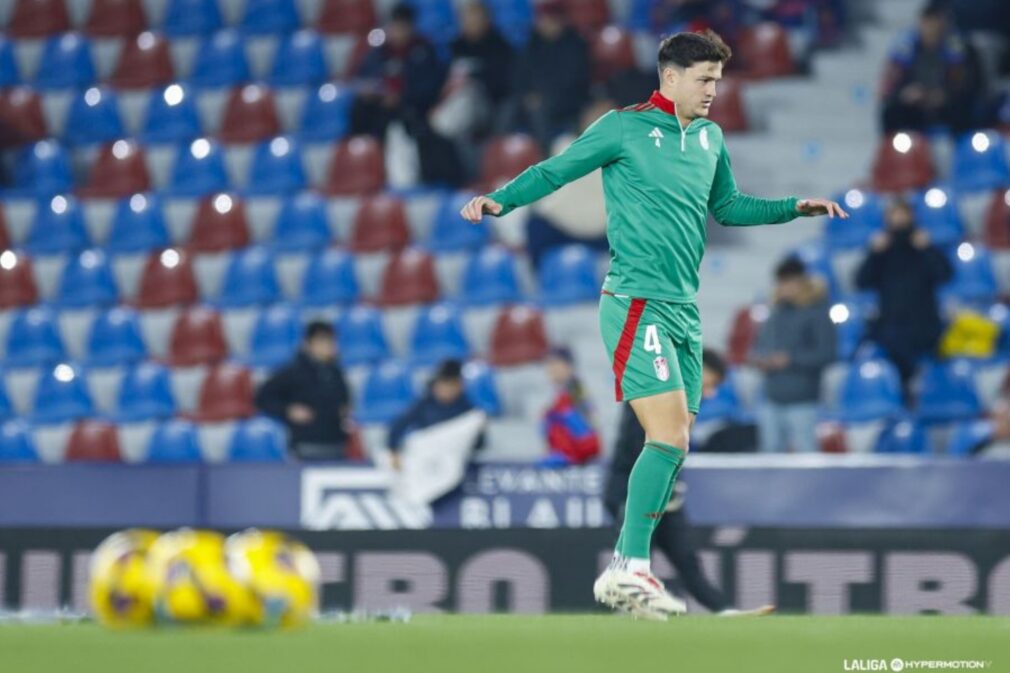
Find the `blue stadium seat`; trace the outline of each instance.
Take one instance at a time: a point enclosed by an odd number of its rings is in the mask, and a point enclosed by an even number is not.
[[[314,251],[327,246],[332,236],[329,226],[325,200],[314,192],[305,192],[285,198],[276,217],[271,245],[276,251]]]
[[[601,283],[597,276],[595,255],[590,249],[582,245],[573,244],[552,249],[545,255],[540,266],[541,301],[544,306],[553,307],[570,305],[578,303],[599,301]]]
[[[416,321],[411,340],[411,358],[415,365],[434,365],[446,359],[466,360],[470,351],[464,332],[459,309],[451,304],[441,303],[421,309]]]
[[[343,364],[350,366],[373,363],[388,358],[390,354],[389,347],[385,336],[379,311],[371,307],[358,305],[342,313],[337,323],[336,330]]]
[[[654,4],[652,0],[632,0],[631,5],[625,25],[627,28],[639,31],[651,32],[652,28],[652,13]]]
[[[174,164],[171,183],[167,191],[178,196],[204,196],[211,193],[229,191],[229,184],[222,151],[218,142],[205,138],[200,138],[187,145],[180,146]]]
[[[63,358],[65,351],[59,332],[56,314],[46,307],[36,306],[17,313],[12,321],[8,330],[4,364],[10,367],[31,367],[50,364]]]
[[[484,221],[475,225],[462,219],[458,213],[474,194],[467,191],[457,191],[446,196],[438,209],[425,245],[428,250],[434,253],[451,252],[480,249],[490,242],[490,234]]]
[[[0,370],[0,420],[8,418],[14,415],[14,410],[7,393],[2,370]]]
[[[493,22],[506,39],[515,47],[521,47],[528,41],[533,15],[530,0],[492,0],[487,3],[490,10]]]
[[[466,395],[472,404],[493,416],[500,416],[503,410],[501,400],[498,391],[494,369],[481,361],[470,361],[463,366],[463,376]]]
[[[23,420],[9,420],[0,424],[0,463],[15,462],[39,462],[39,457],[32,436],[30,426]]]
[[[126,307],[115,307],[97,316],[93,322],[88,339],[87,360],[90,366],[103,367],[121,365],[136,362],[145,358],[147,354],[137,314],[133,309]]]
[[[920,193],[914,199],[913,204],[917,225],[928,232],[933,243],[941,246],[960,242],[964,236],[964,227],[955,200],[949,191],[941,187],[933,187]]]
[[[24,247],[34,255],[52,254],[76,252],[84,248],[89,244],[82,211],[76,199],[72,196],[57,195],[48,200],[42,200],[38,203],[31,229]]]
[[[58,292],[54,303],[62,308],[84,308],[92,306],[103,307],[118,303],[118,292],[112,269],[105,252],[99,249],[89,249],[70,259],[63,269]]]
[[[297,312],[288,305],[276,305],[260,312],[254,325],[250,339],[250,347],[249,366],[274,368],[283,364],[292,358],[298,348],[302,335],[302,326]]]
[[[47,39],[44,45],[38,70],[35,79],[35,87],[42,90],[75,89],[86,87],[95,81],[96,75],[90,51],[90,42],[83,36],[76,33],[67,33],[60,36],[55,36]]]
[[[897,371],[890,362],[880,359],[870,359],[852,364],[847,371],[841,386],[836,416],[843,422],[859,422],[891,418],[902,411],[902,397],[900,379]]]
[[[963,243],[953,249],[950,256],[954,271],[954,279],[942,288],[942,293],[968,303],[990,303],[998,293],[998,286],[989,252],[978,244]]]
[[[70,191],[73,186],[73,177],[69,158],[65,150],[55,140],[43,140],[22,148],[18,155],[18,159],[14,167],[14,187],[8,191],[13,195],[44,197]]]
[[[328,74],[322,39],[314,30],[300,30],[284,38],[278,47],[273,63],[269,83],[275,87],[290,87],[312,85],[317,85],[328,78]]]
[[[836,200],[843,205],[850,217],[845,220],[837,218],[825,218],[824,223],[825,241],[830,250],[860,249],[867,245],[874,233],[882,230],[884,223],[884,205],[881,198],[875,193],[858,189],[851,189],[844,193],[836,196]]]
[[[5,88],[19,84],[21,80],[12,42],[5,37],[0,36],[0,87]]]
[[[962,192],[986,191],[1010,186],[1010,168],[1007,163],[1005,141],[997,131],[979,131],[965,134],[956,141],[951,172],[956,190]]]
[[[274,258],[268,249],[255,246],[234,252],[226,269],[221,291],[217,301],[220,306],[228,308],[245,307],[272,303],[280,297],[280,290],[274,270]]]
[[[141,136],[146,143],[178,143],[192,140],[203,135],[196,103],[196,97],[190,89],[182,84],[176,83],[151,92],[149,99]]]
[[[309,94],[305,102],[300,122],[298,136],[305,142],[335,141],[342,138],[348,133],[350,125],[350,113],[354,97],[353,91],[348,87],[328,82]]]
[[[920,387],[916,414],[918,419],[925,423],[940,423],[977,417],[983,410],[976,388],[974,370],[970,362],[963,360],[956,360],[946,363],[930,362],[923,366],[920,377]]]
[[[162,25],[162,30],[171,37],[178,37],[210,34],[220,29],[223,25],[221,13],[216,0],[169,0],[165,13]]]
[[[496,246],[490,246],[484,248],[471,257],[464,270],[461,283],[460,300],[469,306],[482,306],[505,303],[513,303],[521,300],[521,293],[513,254],[504,248]]]
[[[244,40],[241,34],[234,30],[221,30],[205,40],[199,50],[191,73],[188,80],[193,86],[206,88],[231,87],[246,82],[250,79],[250,71],[244,48]]]
[[[829,315],[835,325],[837,338],[838,358],[842,360],[850,360],[854,358],[866,334],[867,315],[872,311],[875,304],[875,295],[871,295],[872,301],[863,300],[864,295],[856,295],[836,304],[831,307]]]
[[[172,390],[169,370],[162,365],[151,361],[144,361],[127,370],[121,382],[117,398],[116,419],[120,422],[133,422],[169,418],[175,414],[176,406]]]
[[[415,395],[410,373],[402,363],[391,361],[386,361],[369,372],[363,387],[361,396],[357,403],[354,415],[358,422],[367,424],[376,423],[389,423],[413,402]]]
[[[311,307],[324,307],[334,305],[346,306],[352,304],[359,299],[360,291],[354,268],[354,257],[347,252],[336,248],[328,248],[312,257],[303,276],[300,301],[305,305]]]
[[[947,455],[960,457],[971,456],[974,449],[992,438],[993,432],[993,424],[991,420],[985,419],[958,422],[952,430],[947,450]]]
[[[44,368],[40,373],[36,390],[32,417],[35,422],[43,424],[58,424],[90,416],[95,412],[87,387],[87,383],[82,370],[67,363],[60,363],[52,367]]]
[[[294,0],[246,0],[244,13],[240,25],[242,30],[250,34],[261,35],[286,34],[297,30],[301,23],[297,8]]]
[[[257,145],[254,153],[246,192],[252,195],[287,195],[301,190],[308,186],[298,143],[291,138],[279,136]]]
[[[112,220],[110,232],[105,244],[106,249],[113,253],[131,253],[146,252],[170,246],[171,242],[166,226],[159,197],[152,194],[136,194],[118,201]]]
[[[283,425],[271,419],[262,416],[242,421],[236,425],[229,444],[229,460],[233,462],[281,462],[285,460],[287,449],[287,438],[286,431]]]
[[[455,9],[452,0],[410,0],[409,4],[413,5],[417,11],[417,19],[416,24],[418,32],[426,36],[438,45],[445,45],[452,41],[458,31],[458,27]]]
[[[922,454],[928,452],[929,445],[927,436],[922,426],[912,420],[904,419],[893,424],[882,432],[878,438],[875,452],[882,453]]]
[[[172,419],[159,424],[152,433],[148,441],[146,461],[150,463],[193,463],[202,461],[198,433],[194,425],[189,421],[178,419]]]
[[[123,137],[125,134],[119,111],[119,102],[115,91],[102,87],[91,87],[76,95],[71,103],[63,133],[64,142],[73,145],[107,142]]]

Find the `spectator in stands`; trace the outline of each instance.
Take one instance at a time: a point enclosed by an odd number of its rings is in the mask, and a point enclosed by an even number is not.
[[[882,83],[882,121],[885,132],[900,130],[926,130],[933,126],[946,126],[957,134],[974,126],[977,105],[984,97],[984,85],[976,52],[951,25],[946,1],[930,0],[921,13],[918,26],[900,38],[890,55]]]
[[[837,351],[835,328],[829,317],[829,307],[825,289],[822,283],[808,275],[804,264],[796,257],[789,257],[778,266],[775,273],[776,283],[771,313],[759,329],[750,361],[764,373],[764,403],[759,411],[759,447],[762,452],[784,451],[788,446],[797,452],[817,452],[816,427],[822,372],[835,359]]]
[[[931,244],[927,232],[915,226],[913,209],[905,202],[896,198],[888,207],[885,216],[886,228],[872,239],[869,253],[857,271],[856,284],[860,290],[877,292],[879,299],[879,311],[869,330],[869,337],[882,347],[899,372],[907,401],[910,381],[920,360],[935,353],[943,328],[937,297],[939,288],[953,276],[952,265],[942,250]]]
[[[995,401],[986,418],[982,420],[970,421],[954,431],[948,453],[956,455],[1010,458],[1010,398],[1005,395]]]
[[[470,0],[462,9],[460,14],[461,26],[460,35],[451,45],[453,62],[467,61],[472,65],[471,73],[473,78],[481,83],[490,101],[495,105],[500,105],[510,93],[512,60],[514,55],[512,47],[493,24],[487,8],[480,0]]]
[[[596,457],[600,451],[600,440],[593,423],[592,411],[581,381],[575,373],[573,356],[569,349],[560,347],[552,350],[546,360],[546,372],[556,390],[555,399],[544,415],[543,427],[549,452],[547,456],[540,461],[540,465],[546,467],[560,467],[584,463]]]
[[[698,422],[693,426],[691,436],[692,450],[701,452],[724,453],[754,452],[757,448],[757,428],[754,423],[742,420],[741,409],[733,409],[730,413],[712,418],[706,419],[707,414],[703,411]],[[706,399],[715,404],[724,393],[724,387],[732,385],[727,379],[727,364],[720,354],[711,349],[704,349],[702,361],[702,410],[706,408]],[[735,391],[731,394],[735,399]]]
[[[300,459],[343,459],[348,440],[349,416],[352,400],[342,369],[337,358],[338,352],[334,329],[328,322],[314,321],[307,326],[300,351],[292,361],[273,374],[257,391],[255,402],[260,411],[284,422],[288,426],[291,452]]]
[[[549,148],[552,139],[561,133],[570,130],[577,122],[580,112],[588,101],[591,66],[588,46],[579,34],[569,25],[563,0],[546,0],[536,6],[533,32],[525,49],[519,56],[514,75],[514,89],[516,112],[516,126],[528,129],[545,149]]]

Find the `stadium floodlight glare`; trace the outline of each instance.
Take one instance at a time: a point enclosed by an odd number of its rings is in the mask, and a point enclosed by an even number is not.
[[[93,269],[99,264],[99,253],[93,250],[87,250],[82,253],[80,259],[81,266],[87,269]]]
[[[113,144],[112,153],[115,158],[121,160],[125,159],[130,155],[131,149],[130,143],[125,140],[118,140]]]
[[[193,141],[190,148],[191,153],[193,157],[199,160],[205,159],[210,153],[211,146],[209,141],[205,138],[200,138]]]
[[[869,361],[861,364],[860,367],[860,374],[863,378],[870,379],[876,378],[882,375],[883,370],[881,366],[878,362]]]
[[[979,153],[984,153],[989,149],[991,142],[987,134],[983,132],[976,132],[972,137],[971,143],[974,150]]]
[[[249,104],[257,102],[263,97],[264,93],[263,89],[260,85],[254,84],[244,86],[241,93],[242,102]]]
[[[862,207],[865,202],[865,196],[861,190],[857,189],[851,189],[846,192],[844,199],[847,206],[852,209],[857,209]]]
[[[41,160],[45,160],[53,156],[56,150],[53,141],[45,140],[46,141],[41,141],[35,144],[34,149],[35,157]]]
[[[155,47],[156,43],[156,39],[153,33],[149,31],[145,31],[138,35],[136,43],[141,50],[147,51]]]
[[[75,377],[75,373],[73,367],[65,363],[61,363],[54,368],[54,376],[56,380],[62,383],[68,383],[73,381]]]
[[[318,96],[321,101],[326,102],[331,102],[336,99],[338,91],[337,86],[331,83],[326,83],[321,86],[318,91]]]
[[[750,310],[750,316],[752,321],[756,323],[761,323],[766,321],[770,315],[770,311],[767,305],[762,303],[754,305]]]
[[[970,243],[964,242],[959,245],[957,249],[957,255],[960,260],[964,262],[969,262],[974,258],[975,254],[974,246]]]
[[[942,189],[935,187],[931,188],[925,193],[924,200],[928,207],[936,209],[944,207],[947,203],[948,199],[946,192]]]
[[[287,155],[290,150],[290,143],[286,137],[277,137],[272,140],[270,144],[270,151],[272,155],[279,158]]]
[[[382,46],[386,40],[386,35],[383,29],[375,28],[368,33],[367,40],[370,47],[377,48]]]
[[[9,271],[14,269],[17,265],[18,261],[17,254],[10,250],[4,250],[0,255],[0,268]]]
[[[177,267],[181,261],[181,257],[178,251],[170,248],[163,251],[160,256],[160,262],[163,267],[171,269]]]
[[[130,197],[129,206],[134,213],[142,213],[148,208],[148,201],[145,195],[140,193],[137,193]]]
[[[50,203],[50,207],[53,213],[58,214],[62,214],[66,212],[68,205],[67,199],[63,195],[58,195],[53,197]]]
[[[181,103],[185,96],[184,89],[178,83],[167,86],[163,94],[163,99],[168,106],[173,107]]]
[[[230,195],[222,193],[215,197],[213,203],[213,209],[220,214],[225,214],[231,211],[233,207],[233,201]]]
[[[907,153],[911,150],[913,143],[911,136],[908,133],[900,132],[895,134],[892,140],[892,144],[895,150],[902,154]]]
[[[84,98],[86,104],[90,107],[94,107],[100,103],[102,99],[102,94],[100,89],[96,87],[92,87],[86,90]]]
[[[834,324],[841,324],[847,321],[850,317],[850,309],[844,304],[838,303],[833,305],[829,311],[829,317]]]

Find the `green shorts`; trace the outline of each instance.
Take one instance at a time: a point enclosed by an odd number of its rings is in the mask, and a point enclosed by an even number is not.
[[[617,401],[630,400],[676,390],[684,390],[687,398],[688,411],[698,414],[702,391],[702,339],[700,315],[695,303],[675,303],[649,299],[642,299],[604,293],[600,301],[600,324],[603,339],[613,366]]]

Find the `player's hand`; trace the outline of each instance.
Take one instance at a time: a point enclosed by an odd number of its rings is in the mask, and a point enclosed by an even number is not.
[[[484,213],[488,213],[494,215],[498,215],[502,210],[502,205],[486,196],[476,196],[469,201],[460,211],[461,216],[468,221],[475,224],[480,222]]]
[[[803,199],[797,202],[796,210],[802,215],[807,216],[816,216],[827,215],[832,218],[837,216],[843,219],[848,218],[848,213],[842,209],[840,205],[834,201],[826,199],[814,198],[816,199]]]

